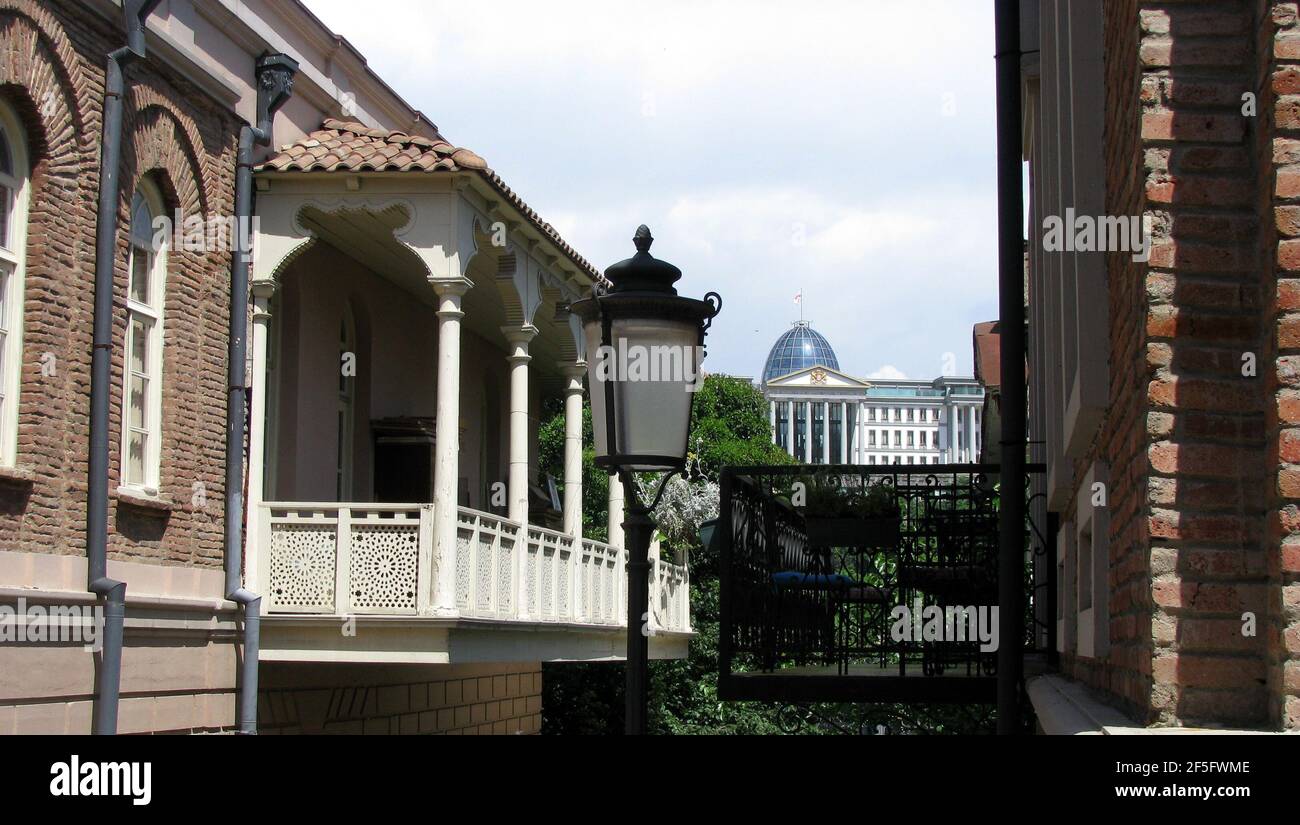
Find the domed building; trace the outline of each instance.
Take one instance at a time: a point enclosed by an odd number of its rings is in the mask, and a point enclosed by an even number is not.
[[[823,366],[838,370],[839,362],[827,339],[804,321],[799,321],[777,339],[768,355],[763,372],[763,382],[804,369],[816,366]]]
[[[944,376],[931,380],[866,380],[843,372],[833,347],[824,336],[801,319],[776,339],[763,366],[761,388],[769,406],[773,442],[803,463],[889,465],[978,462],[980,447],[980,420],[984,391],[977,379]]]

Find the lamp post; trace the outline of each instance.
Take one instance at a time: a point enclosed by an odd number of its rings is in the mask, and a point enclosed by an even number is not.
[[[682,276],[679,268],[650,256],[651,232],[642,224],[633,236],[637,254],[607,268],[608,290],[595,289],[591,298],[575,302],[570,309],[582,320],[586,343],[596,465],[606,469],[623,483],[628,510],[624,524],[627,559],[626,734],[646,733],[649,613],[649,547],[655,524],[651,516],[668,479],[685,467],[693,397],[699,383],[705,333],[722,304],[718,293],[708,293],[703,301],[679,296],[672,285]],[[640,494],[634,476],[635,472],[663,472],[657,490],[648,503]]]

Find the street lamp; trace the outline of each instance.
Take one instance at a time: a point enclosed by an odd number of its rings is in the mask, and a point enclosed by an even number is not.
[[[649,545],[655,524],[650,516],[670,476],[685,468],[693,396],[702,378],[700,371],[705,332],[721,308],[721,296],[711,292],[702,301],[678,296],[673,285],[682,275],[678,268],[649,254],[653,238],[644,224],[635,232],[636,255],[608,267],[605,273],[611,285],[607,291],[596,288],[591,298],[575,302],[570,309],[584,322],[596,465],[620,477],[628,504],[624,525],[628,556],[627,569],[626,734],[644,734],[647,726]],[[652,501],[641,500],[633,472],[664,472]]]

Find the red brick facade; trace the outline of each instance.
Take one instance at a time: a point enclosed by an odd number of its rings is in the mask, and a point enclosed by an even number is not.
[[[32,163],[17,466],[0,488],[0,549],[78,555],[85,553],[84,535],[95,232],[105,55],[124,41],[119,23],[102,18],[75,2],[6,0],[0,3],[0,95],[22,115]],[[213,567],[221,566],[225,371],[230,256],[224,252],[170,250],[165,284],[162,442],[159,503],[146,506],[114,494],[110,499],[110,558]],[[120,465],[123,349],[126,319],[128,205],[139,180],[148,175],[164,195],[169,213],[178,208],[183,215],[228,216],[233,208],[235,152],[239,122],[232,113],[150,57],[127,69],[113,340],[110,492],[118,488]]]
[[[1102,690],[1142,723],[1300,728],[1300,404],[1300,205],[1300,170],[1300,31],[1294,2],[1136,2],[1103,3],[1105,43],[1105,150],[1107,214],[1149,216],[1153,246],[1148,264],[1122,254],[1109,255],[1110,405],[1087,457],[1074,463],[1076,485],[1095,457],[1110,466],[1110,649],[1103,659],[1063,655],[1062,670]]]

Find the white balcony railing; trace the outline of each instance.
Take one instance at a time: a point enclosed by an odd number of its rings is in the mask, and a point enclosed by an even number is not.
[[[525,526],[491,514],[460,507],[457,513],[455,570],[438,570],[433,547],[433,505],[271,502],[260,505],[257,528],[268,614],[455,616],[487,620],[567,623],[616,627],[626,625],[626,550],[531,525]],[[650,585],[651,627],[657,630],[689,632],[689,579],[686,567],[659,559],[653,553]],[[455,576],[455,604],[437,604],[439,576]]]

